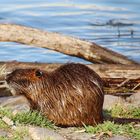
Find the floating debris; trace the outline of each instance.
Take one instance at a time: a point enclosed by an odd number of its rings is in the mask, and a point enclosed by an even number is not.
[[[132,23],[125,19],[111,19],[107,21],[103,23],[104,22],[101,22],[91,23],[92,26],[118,26],[122,27],[127,26],[132,26],[135,24],[133,23]]]

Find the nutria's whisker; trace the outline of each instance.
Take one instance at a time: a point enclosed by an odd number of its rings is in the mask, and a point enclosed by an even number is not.
[[[28,93],[28,90],[24,88],[20,85],[15,82],[14,82],[9,86],[9,89],[11,89],[13,91],[12,93],[14,95],[20,93],[20,92],[25,92]],[[13,91],[13,89],[16,89],[16,91],[15,90]],[[17,92],[17,93],[16,93]]]
[[[0,88],[7,88],[8,86],[6,82],[7,81],[0,81]]]
[[[0,88],[7,88],[7,86],[5,85],[0,85]]]
[[[4,80],[2,81],[0,81],[0,84],[5,84],[6,81]]]

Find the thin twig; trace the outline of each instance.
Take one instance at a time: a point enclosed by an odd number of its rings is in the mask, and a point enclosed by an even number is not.
[[[121,86],[125,85],[125,83],[126,83],[131,79],[129,78],[126,79],[121,83],[118,85],[116,86],[119,87],[123,87]]]
[[[140,83],[138,83],[132,90],[132,91],[136,89],[136,88],[140,86]]]

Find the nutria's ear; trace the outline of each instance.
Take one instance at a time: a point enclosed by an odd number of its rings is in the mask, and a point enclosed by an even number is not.
[[[43,74],[43,72],[39,70],[36,70],[35,73],[36,78],[37,77],[41,77]]]

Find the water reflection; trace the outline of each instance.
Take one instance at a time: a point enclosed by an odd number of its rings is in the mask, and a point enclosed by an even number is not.
[[[103,46],[126,55],[131,58],[140,62],[140,26],[140,19],[139,12],[140,14],[140,9],[138,5],[140,5],[140,0],[135,0],[131,1],[129,0],[125,1],[119,0],[102,0],[96,1],[90,0],[84,1],[86,0],[48,0],[46,3],[46,0],[42,0],[38,1],[34,0],[27,1],[23,0],[12,0],[14,1],[6,0],[8,1],[1,0],[0,9],[0,23],[15,23],[33,27],[38,28],[49,31],[58,32],[69,35],[77,37],[93,42],[95,42]],[[57,53],[44,53],[44,49],[29,47],[31,46],[25,46],[13,43],[0,43],[0,60],[14,60],[27,61],[56,62],[79,61],[86,62],[78,59]],[[26,56],[28,53],[28,59]]]

